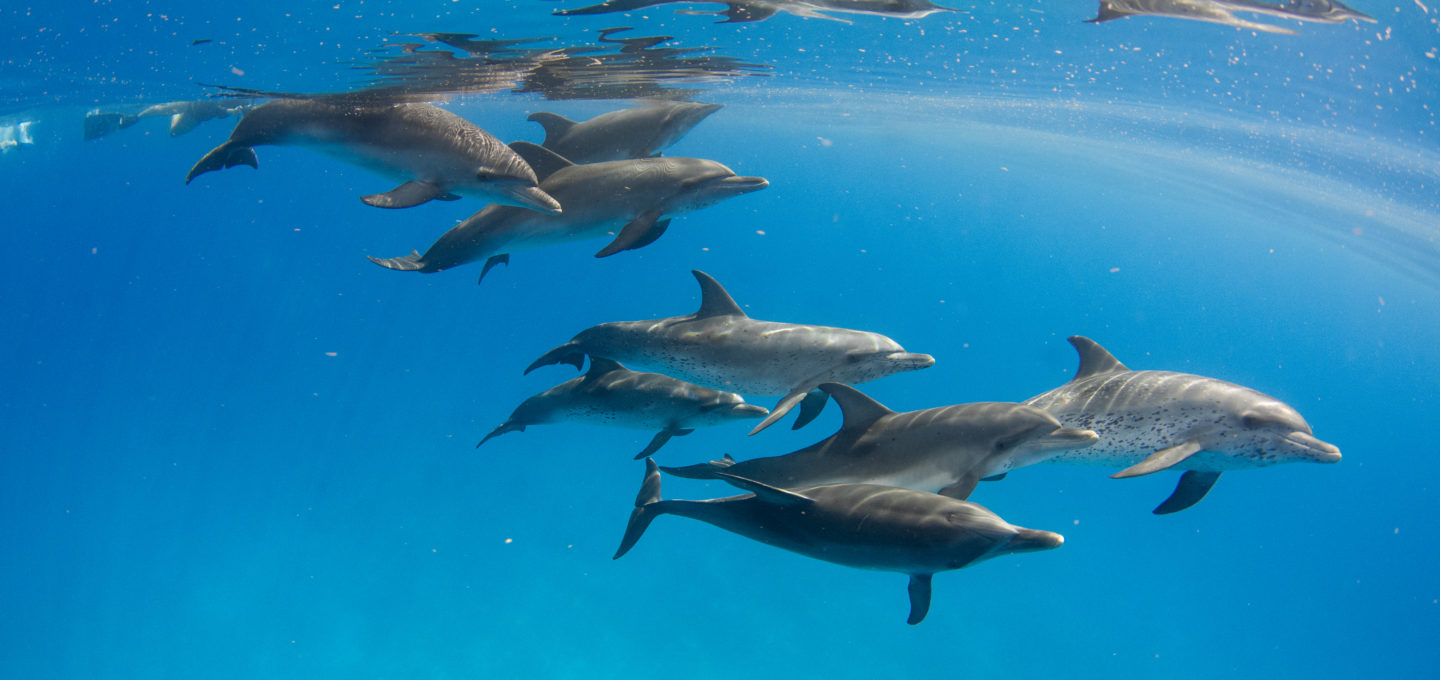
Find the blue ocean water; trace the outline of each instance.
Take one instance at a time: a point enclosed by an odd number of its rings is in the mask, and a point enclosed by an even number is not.
[[[518,0],[213,7],[173,1],[6,8],[0,125],[32,120],[35,142],[0,155],[10,262],[4,268],[0,488],[0,676],[22,678],[798,677],[1429,677],[1440,662],[1440,527],[1433,518],[1440,297],[1437,9],[1415,0],[1352,5],[1379,23],[1300,24],[1294,37],[1146,16],[1091,26],[1092,2],[974,3],[915,21],[848,15],[849,24],[781,15],[759,24],[726,25],[661,6],[625,15],[553,18],[554,2]],[[1172,516],[1149,513],[1174,485],[1173,472],[1117,482],[1096,468],[1038,465],[982,485],[973,498],[1015,524],[1064,533],[1066,545],[938,575],[929,619],[908,627],[904,575],[853,570],[780,551],[684,518],[661,517],[626,558],[611,561],[643,471],[631,458],[652,433],[558,424],[473,445],[526,397],[574,376],[565,366],[520,373],[536,356],[596,322],[688,314],[699,303],[691,268],[712,273],[753,317],[881,331],[938,364],[861,387],[897,411],[980,400],[1023,400],[1074,375],[1073,333],[1097,339],[1132,368],[1197,372],[1254,387],[1294,405],[1346,458],[1336,466],[1292,465],[1227,474],[1200,505]],[[478,264],[433,275],[388,272],[365,260],[422,249],[480,206],[474,199],[382,212],[354,197],[391,188],[388,180],[300,148],[261,147],[259,164],[182,182],[187,168],[228,134],[233,120],[213,121],[174,139],[155,118],[98,140],[80,139],[84,112],[206,96],[207,84],[315,93],[360,86],[370,51],[418,31],[592,43],[598,29],[623,25],[771,68],[689,87],[724,107],[666,153],[712,158],[771,187],[679,218],[654,245],[597,261],[595,241],[518,254],[477,288]],[[673,439],[656,457],[665,464],[778,455],[827,437],[840,423],[833,405],[810,427],[747,436],[743,423]],[[504,140],[543,138],[527,114],[543,109],[582,119],[629,104],[501,92],[454,97],[446,106]],[[728,485],[665,479],[666,498],[728,496]]]

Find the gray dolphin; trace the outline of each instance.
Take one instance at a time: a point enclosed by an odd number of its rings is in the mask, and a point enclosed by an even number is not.
[[[939,12],[952,12],[957,10],[936,5],[926,0],[608,0],[602,3],[569,10],[557,10],[552,14],[565,16],[625,12],[666,4],[680,3],[715,4],[727,4],[726,10],[712,12],[680,10],[676,13],[703,15],[710,14],[727,17],[722,23],[734,23],[762,21],[782,12],[806,18],[826,19],[846,23],[851,22],[823,13],[835,12],[871,15],[907,19],[917,19]]]
[[[279,99],[257,106],[241,119],[227,141],[204,156],[186,176],[187,183],[203,173],[244,164],[259,167],[253,147],[261,145],[302,145],[405,182],[390,192],[361,197],[366,204],[386,208],[412,207],[434,199],[453,200],[463,194],[556,215],[562,211],[559,202],[538,188],[536,175],[519,155],[482,129],[456,115],[429,104],[342,105],[316,100]]]
[[[864,483],[931,491],[964,501],[982,478],[1000,477],[1011,470],[1037,463],[1066,450],[1091,446],[1099,439],[1094,431],[1063,428],[1058,420],[1041,409],[1014,403],[982,403],[960,404],[897,414],[850,386],[828,383],[819,387],[833,398],[843,412],[843,425],[837,433],[815,445],[781,456],[754,459],[736,463],[731,458],[680,468],[662,468],[668,473],[687,478],[718,478],[721,472],[780,487],[788,488],[840,483]]]
[[[1341,23],[1348,20],[1376,23],[1375,19],[1351,8],[1336,0],[1283,0],[1279,6],[1248,0],[1214,0],[1219,4],[1231,10],[1270,15],[1300,21],[1311,21],[1323,23]]]
[[[1240,19],[1231,13],[1236,8],[1213,0],[1100,0],[1098,15],[1085,23],[1100,23],[1132,16],[1157,16],[1195,20],[1278,34],[1297,34],[1295,30],[1279,26]]]
[[[932,575],[1007,554],[1055,549],[1064,543],[1061,534],[1013,526],[980,505],[935,494],[871,484],[835,484],[786,490],[726,473],[718,473],[725,481],[752,493],[704,501],[662,500],[660,472],[653,460],[647,459],[645,476],[615,559],[629,552],[655,517],[668,514],[699,520],[748,538],[813,558],[857,568],[899,572],[909,575],[910,612],[907,623],[920,624],[930,609]]]
[[[719,162],[690,158],[652,158],[577,165],[535,144],[517,141],[512,146],[530,160],[542,179],[541,189],[560,200],[566,212],[552,216],[496,205],[487,206],[441,236],[425,253],[392,258],[369,258],[376,264],[394,270],[432,273],[485,259],[480,279],[495,265],[509,262],[509,253],[615,234],[613,241],[595,254],[598,258],[648,245],[667,230],[671,217],[702,208],[732,197],[768,187],[765,178],[739,176]]]
[[[719,104],[680,102],[656,102],[647,105],[606,113],[579,123],[554,113],[537,112],[529,116],[528,120],[540,123],[547,136],[542,146],[576,164],[654,157],[676,142],[709,115],[723,107]]]
[[[1338,448],[1314,437],[1310,425],[1289,405],[1252,389],[1213,378],[1169,371],[1132,371],[1094,341],[1079,335],[1068,339],[1080,354],[1080,365],[1074,378],[1065,385],[1027,400],[1026,404],[1045,409],[1068,427],[1093,429],[1101,438],[1095,446],[1060,453],[1046,462],[1125,467],[1111,477],[1128,478],[1171,468],[1185,471],[1174,493],[1153,512],[1167,514],[1186,509],[1202,499],[1223,471],[1261,467],[1289,462],[1337,463],[1342,457]]]
[[[784,395],[768,417],[752,430],[753,435],[769,426],[804,400],[795,428],[808,424],[823,407],[828,396],[815,388],[830,382],[857,384],[905,371],[923,369],[935,364],[931,355],[907,353],[896,341],[877,333],[840,328],[751,320],[714,278],[700,271],[692,271],[701,288],[702,302],[695,314],[651,320],[604,323],[584,330],[567,343],[553,349],[532,363],[525,372],[550,364],[567,363],[580,369],[586,354],[663,367],[666,373],[695,383],[755,395]]]
[[[741,419],[762,417],[769,413],[766,408],[745,403],[740,395],[703,387],[658,374],[632,371],[610,359],[592,358],[588,373],[524,400],[504,423],[485,436],[476,447],[494,437],[510,432],[525,430],[527,426],[561,421],[582,422],[659,431],[643,451],[635,456],[637,460],[653,454],[672,437],[691,433],[695,427],[718,425]]]
[[[240,116],[252,106],[247,102],[238,102],[234,100],[208,99],[204,100],[168,102],[149,106],[134,114],[100,111],[92,111],[86,114],[84,125],[84,140],[94,139],[132,126],[144,118],[157,117],[168,117],[170,121],[169,133],[172,137],[187,133],[203,122],[230,116]]]

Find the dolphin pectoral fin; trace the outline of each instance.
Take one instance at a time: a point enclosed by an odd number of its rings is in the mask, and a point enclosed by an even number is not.
[[[670,224],[670,220],[656,220],[659,216],[658,211],[647,211],[624,226],[611,243],[595,254],[595,258],[603,258],[619,252],[641,248],[652,243],[664,233]]]
[[[1221,475],[1219,471],[1200,471],[1193,470],[1183,473],[1175,490],[1169,498],[1153,510],[1153,514],[1171,514],[1188,508],[1199,502],[1209,491]]]
[[[940,495],[960,500],[966,500],[973,492],[980,481],[975,472],[970,472],[965,474],[956,482],[942,489],[938,493]]]
[[[755,494],[757,498],[769,503],[785,506],[807,505],[815,503],[812,499],[794,491],[772,486],[740,476],[717,470],[713,474],[732,485]]]
[[[389,192],[362,196],[361,200],[371,206],[390,209],[396,209],[413,207],[437,198],[444,192],[436,185],[431,183],[411,180],[404,183]]]
[[[930,607],[932,592],[932,574],[913,574],[910,579],[908,590],[911,604],[911,608],[907,623],[912,626],[924,620]]]
[[[790,392],[780,401],[767,417],[752,430],[749,435],[757,434],[779,420],[799,403],[806,398],[808,391],[803,389]]]
[[[813,421],[823,410],[829,399],[829,395],[823,391],[817,389],[809,392],[801,402],[799,413],[792,426],[792,430],[798,430]]]
[[[989,482],[1000,481],[1006,478],[1008,473],[1001,473],[981,478],[980,481]]]
[[[670,427],[657,433],[645,449],[634,457],[635,460],[639,460],[649,457],[657,451],[673,437],[687,435],[693,433],[694,429],[686,429]]]
[[[509,265],[509,253],[504,254],[495,255],[488,258],[477,280],[477,285],[482,283],[487,273],[495,266],[501,264]]]
[[[182,135],[194,129],[201,121],[198,116],[188,115],[184,113],[176,113],[170,118],[169,131],[170,136],[174,137]]]
[[[1157,451],[1139,463],[1124,469],[1111,475],[1112,479],[1121,479],[1144,475],[1166,469],[1179,463],[1202,450],[1202,446],[1196,441],[1187,442]]]

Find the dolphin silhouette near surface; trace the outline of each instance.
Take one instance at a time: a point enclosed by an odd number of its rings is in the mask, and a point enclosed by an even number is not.
[[[580,164],[654,157],[676,142],[707,117],[724,106],[719,104],[662,101],[606,113],[582,122],[577,122],[551,112],[536,112],[527,119],[539,123],[547,135],[542,146],[573,163]]]

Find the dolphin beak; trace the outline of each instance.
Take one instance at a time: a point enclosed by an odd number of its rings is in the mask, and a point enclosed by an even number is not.
[[[548,214],[555,215],[562,213],[562,208],[560,203],[547,193],[535,186],[517,185],[504,193],[514,202],[511,204]]]
[[[730,176],[720,180],[715,184],[726,193],[732,195],[740,195],[760,190],[769,186],[768,181],[762,177],[740,176]]]
[[[769,409],[762,406],[745,403],[733,405],[731,412],[732,414],[740,417],[763,417],[769,414]]]
[[[1099,435],[1093,431],[1060,427],[1033,442],[1036,446],[1045,450],[1065,450],[1082,448],[1091,446],[1099,441]]]
[[[1303,450],[1313,461],[1321,463],[1335,463],[1340,461],[1342,457],[1338,447],[1318,439],[1307,433],[1296,431],[1285,436],[1286,440]]]
[[[915,370],[927,368],[933,366],[935,363],[933,356],[927,354],[900,352],[890,353],[886,358],[890,361],[903,365],[907,370]]]
[[[1057,533],[1047,531],[1018,528],[1018,533],[1006,544],[1005,553],[1029,552],[1054,549],[1060,547],[1064,542],[1063,536]]]

